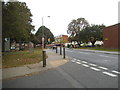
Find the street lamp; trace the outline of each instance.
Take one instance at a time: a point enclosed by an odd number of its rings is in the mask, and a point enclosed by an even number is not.
[[[45,38],[44,35],[44,30],[41,31],[43,31],[42,34],[43,32],[42,41],[42,49],[44,49]],[[42,17],[42,26],[44,26],[44,17]],[[50,19],[50,16],[46,16],[49,17]],[[44,29],[43,27],[42,29]]]

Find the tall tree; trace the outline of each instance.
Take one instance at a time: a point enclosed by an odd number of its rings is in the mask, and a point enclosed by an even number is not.
[[[80,34],[79,32],[79,39],[84,43],[86,43],[91,42],[93,47],[95,43],[98,39],[98,41],[102,41],[103,37],[103,30],[105,27],[105,25],[101,24],[103,25],[95,25],[87,26],[85,29],[81,30]]]
[[[32,23],[32,18],[31,20],[32,15],[30,11],[31,10],[27,8],[29,7],[27,7],[25,2],[21,2],[15,1],[17,2],[8,2],[5,4],[3,4],[2,20],[3,24],[2,23],[3,31],[3,37],[6,38],[10,37],[12,39],[17,41],[22,40],[28,40],[26,39],[30,38],[31,31],[34,30],[34,26],[30,23]]]
[[[50,39],[50,43],[54,41],[54,36],[52,32],[46,27],[45,26],[41,26],[38,30],[35,35],[39,42],[40,43],[42,44],[42,36],[46,37],[45,38],[45,44],[49,43],[48,42],[48,39]]]
[[[73,20],[69,23],[67,33],[71,35],[69,36],[75,41],[79,41],[78,38],[80,31],[86,27],[89,26],[89,22],[88,24],[87,20],[84,19],[86,18],[78,18],[76,21],[75,19]]]

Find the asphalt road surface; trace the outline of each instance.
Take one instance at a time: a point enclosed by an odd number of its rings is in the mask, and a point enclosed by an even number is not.
[[[23,77],[11,80],[3,80],[3,88],[118,88],[118,77],[120,74],[120,72],[118,72],[118,56],[116,55],[99,53],[87,52],[78,50],[66,49],[66,55],[70,58],[69,62],[61,66],[51,70],[41,73],[34,75],[26,77]],[[58,55],[59,53],[59,48],[58,50]],[[55,50],[52,51],[55,52]]]

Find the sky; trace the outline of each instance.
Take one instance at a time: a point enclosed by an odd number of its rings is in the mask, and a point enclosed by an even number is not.
[[[33,16],[32,19],[33,19],[33,23],[32,23],[35,27],[36,32],[41,25],[42,27],[42,16],[43,18],[43,25],[44,25],[50,29],[52,33],[56,36],[63,34],[66,35],[67,33],[67,27],[70,22],[74,19],[81,18],[81,17],[86,19],[89,23],[90,24],[103,24],[107,26],[113,25],[118,23],[118,4],[119,0],[19,0],[17,1],[26,2],[27,5],[29,9],[30,9]],[[51,17],[48,17],[49,16]]]

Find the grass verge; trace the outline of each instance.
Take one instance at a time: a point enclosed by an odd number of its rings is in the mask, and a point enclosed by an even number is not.
[[[41,61],[42,61],[42,50],[38,49],[35,48],[33,52],[31,52],[28,50],[23,51],[11,52],[4,52],[2,58],[2,68],[4,68],[17,67],[29,64],[33,64],[38,63]]]

